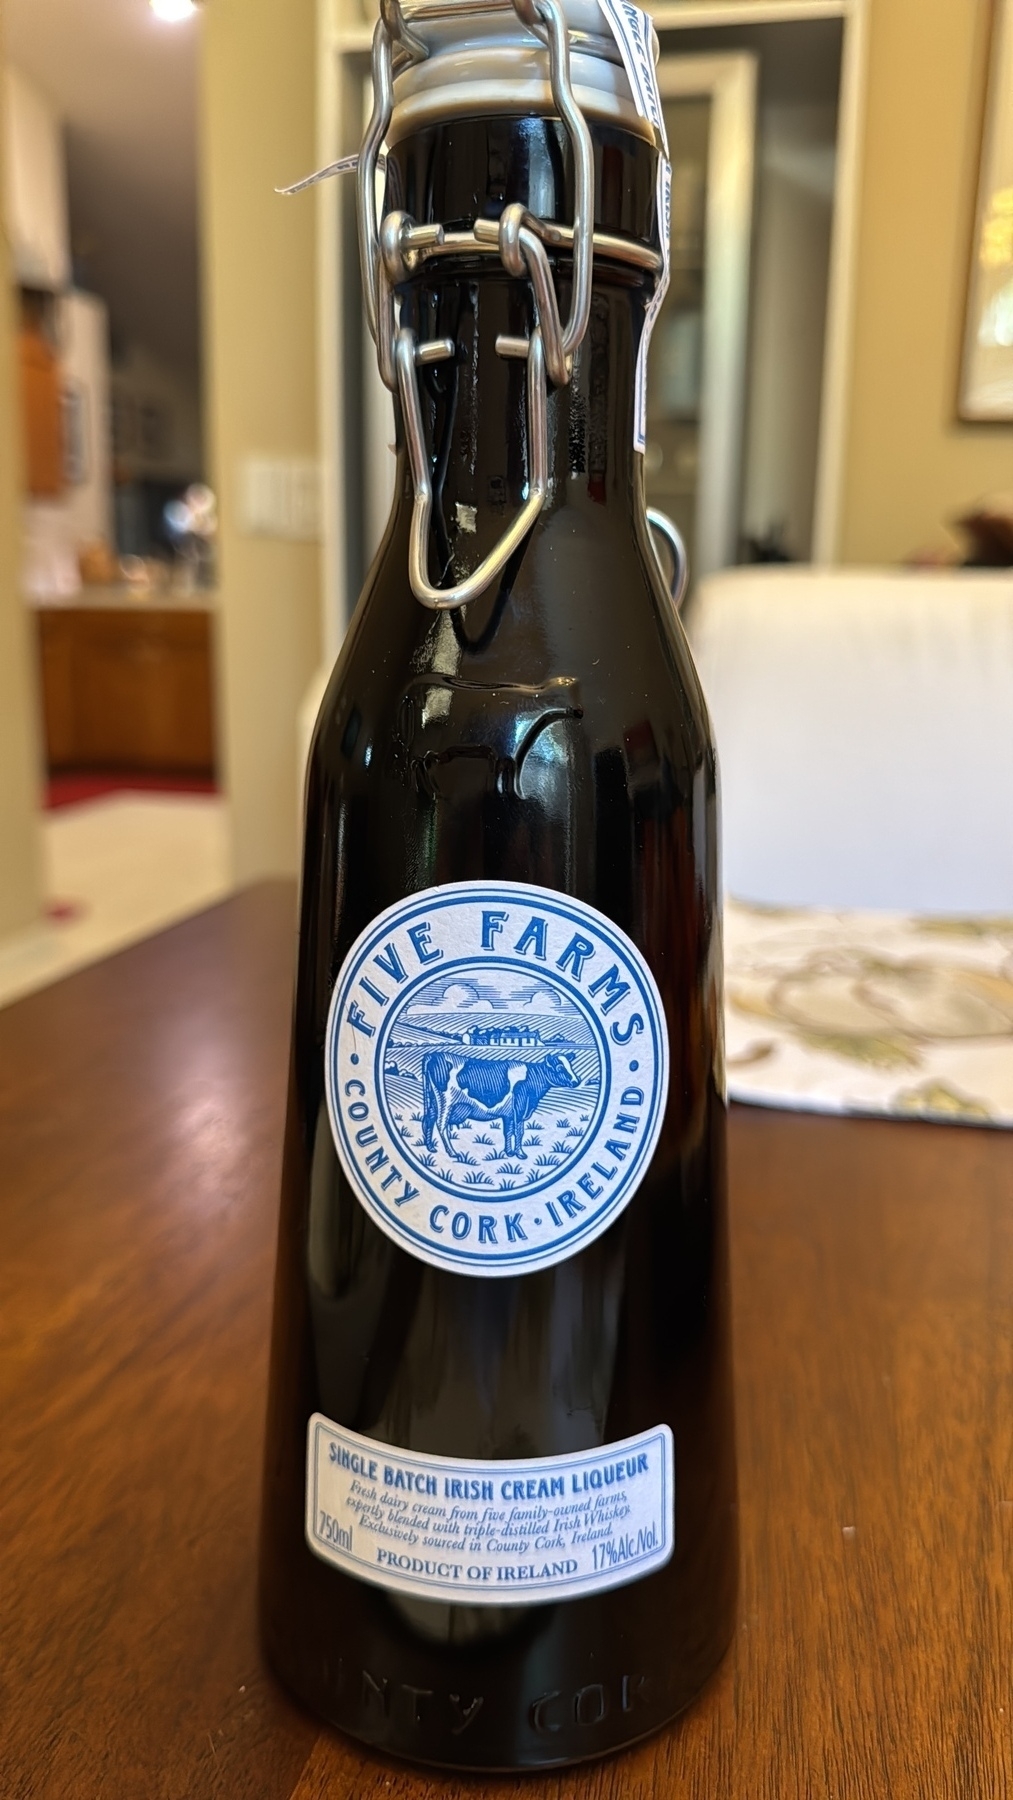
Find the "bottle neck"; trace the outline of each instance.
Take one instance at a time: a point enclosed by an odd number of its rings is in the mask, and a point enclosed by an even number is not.
[[[488,553],[526,497],[531,470],[525,363],[497,354],[497,337],[528,338],[536,322],[530,282],[506,274],[498,257],[475,255],[431,262],[401,289],[401,319],[420,339],[450,338],[456,346],[453,360],[418,368],[418,379],[434,492],[430,563],[434,578],[460,580]],[[589,327],[575,353],[569,383],[547,391],[548,491],[542,519],[565,505],[628,522],[641,502],[640,460],[633,449],[637,353],[654,278],[627,264],[596,258]],[[572,221],[572,177],[565,134],[557,121],[541,119],[465,120],[430,129],[394,146],[388,166],[388,204],[401,207],[420,223],[440,222],[449,230],[466,229],[476,217],[496,217],[514,199],[538,216],[564,224]],[[595,126],[595,229],[650,242],[654,233],[655,153],[648,145],[611,127]],[[566,319],[570,298],[570,264],[556,258],[554,275],[561,316]],[[401,504],[411,504],[410,474],[402,467]]]
[[[528,336],[535,321],[525,286],[493,269],[477,274],[447,275],[405,297],[401,322],[411,324],[419,338],[450,337],[458,350],[453,361],[419,369],[419,385],[434,470],[434,490],[447,506],[500,512],[523,501],[531,471],[525,363],[498,355],[495,343],[500,336]],[[629,508],[634,469],[633,426],[636,355],[642,331],[645,297],[638,283],[620,287],[595,276],[588,333],[574,355],[570,380],[565,387],[549,387],[547,400],[548,508],[562,504]],[[564,309],[568,297],[566,280],[559,284]]]

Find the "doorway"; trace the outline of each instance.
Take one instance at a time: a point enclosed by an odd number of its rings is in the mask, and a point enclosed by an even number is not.
[[[36,956],[50,976],[223,893],[229,857],[225,813],[218,787],[214,683],[216,506],[207,482],[203,423],[197,205],[197,107],[201,12],[190,0],[7,0],[3,22],[5,214],[16,288],[24,454],[21,584],[37,666],[44,802],[42,837],[49,926]]]

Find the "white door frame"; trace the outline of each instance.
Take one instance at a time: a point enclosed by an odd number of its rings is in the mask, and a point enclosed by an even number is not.
[[[841,79],[839,98],[834,203],[824,351],[811,558],[814,564],[831,565],[839,560],[847,444],[850,419],[850,384],[852,372],[857,251],[868,62],[868,0],[849,0],[844,16]]]
[[[660,98],[706,98],[711,101],[706,193],[702,376],[700,394],[694,574],[699,577],[737,560],[749,302],[756,115],[757,58],[754,52],[735,51],[712,54],[664,55],[657,66]]]

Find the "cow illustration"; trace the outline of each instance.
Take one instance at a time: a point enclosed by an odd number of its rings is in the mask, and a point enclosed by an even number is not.
[[[424,1099],[423,1136],[427,1149],[435,1150],[437,1133],[451,1158],[463,1160],[454,1147],[451,1135],[454,1127],[467,1121],[491,1122],[498,1119],[502,1124],[505,1156],[524,1158],[523,1137],[524,1125],[551,1087],[576,1087],[579,1083],[569,1056],[556,1051],[536,1061],[472,1058],[442,1049],[425,1052],[421,1066]]]

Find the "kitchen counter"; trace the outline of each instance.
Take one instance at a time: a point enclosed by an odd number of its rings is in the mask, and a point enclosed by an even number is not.
[[[140,588],[124,583],[112,585],[86,585],[73,595],[45,601],[29,600],[31,610],[41,613],[60,612],[71,610],[119,610],[140,612],[154,610],[181,611],[194,610],[211,612],[217,608],[217,591],[213,589],[196,589],[188,593],[176,588]]]

